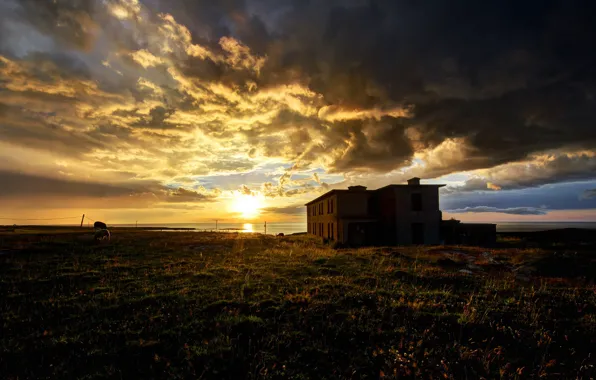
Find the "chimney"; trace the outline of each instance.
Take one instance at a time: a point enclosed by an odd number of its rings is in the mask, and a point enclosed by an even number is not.
[[[366,187],[364,186],[359,185],[355,186],[349,186],[348,189],[350,191],[362,191],[366,190]]]
[[[420,185],[420,178],[416,177],[412,178],[407,181],[409,186],[415,186]]]

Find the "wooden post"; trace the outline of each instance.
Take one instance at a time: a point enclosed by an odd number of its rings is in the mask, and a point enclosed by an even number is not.
[[[82,217],[80,225],[80,229],[81,228],[83,227],[84,217],[85,219],[85,214],[83,214]]]
[[[264,227],[264,233],[266,236],[267,232],[267,223],[265,220]]]

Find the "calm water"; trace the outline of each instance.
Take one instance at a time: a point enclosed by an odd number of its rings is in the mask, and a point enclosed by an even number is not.
[[[497,232],[511,232],[534,231],[568,228],[579,228],[596,229],[596,222],[506,222],[497,224]],[[306,232],[306,223],[283,223],[267,223],[267,234],[276,234],[280,233],[289,234],[301,232]],[[265,233],[264,223],[218,223],[218,230],[225,231],[228,229],[234,229],[232,231]],[[215,223],[205,223],[185,224],[179,223],[177,224],[139,224],[138,228],[147,227],[193,228],[199,230],[215,230]],[[114,226],[134,227],[134,224],[120,224]]]
[[[250,232],[265,233],[265,228],[264,223],[218,223],[217,230],[223,232]],[[302,232],[306,232],[306,223],[283,223],[267,223],[266,234],[276,234],[280,233],[289,234]],[[193,228],[201,231],[205,230],[210,231],[215,231],[216,227],[215,223],[165,223],[163,224],[139,224],[138,228],[147,227],[157,227],[180,228]],[[134,224],[116,224],[113,226],[128,227],[134,227]]]

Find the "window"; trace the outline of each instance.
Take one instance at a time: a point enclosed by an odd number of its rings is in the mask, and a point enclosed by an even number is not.
[[[335,224],[331,223],[331,231],[330,236],[331,234],[331,239],[334,240],[334,225]]]
[[[425,240],[424,233],[425,225],[422,223],[412,223],[411,228],[412,238],[412,244],[414,244],[419,245],[424,244]]]
[[[328,223],[327,226],[327,238],[330,238],[330,223]]]
[[[334,203],[333,199],[330,200],[331,212],[329,213],[333,214],[334,210]]]
[[[422,194],[420,193],[412,193],[411,195],[412,211],[422,211]]]

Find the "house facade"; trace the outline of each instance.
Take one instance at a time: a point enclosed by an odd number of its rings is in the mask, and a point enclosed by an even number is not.
[[[439,208],[439,188],[445,185],[432,185],[420,184],[420,178],[411,178],[406,185],[391,185],[375,190],[368,190],[362,186],[353,186],[346,189],[332,190],[325,194],[306,204],[307,210],[307,230],[309,234],[351,245],[439,244],[441,240],[441,226],[442,214]]]

